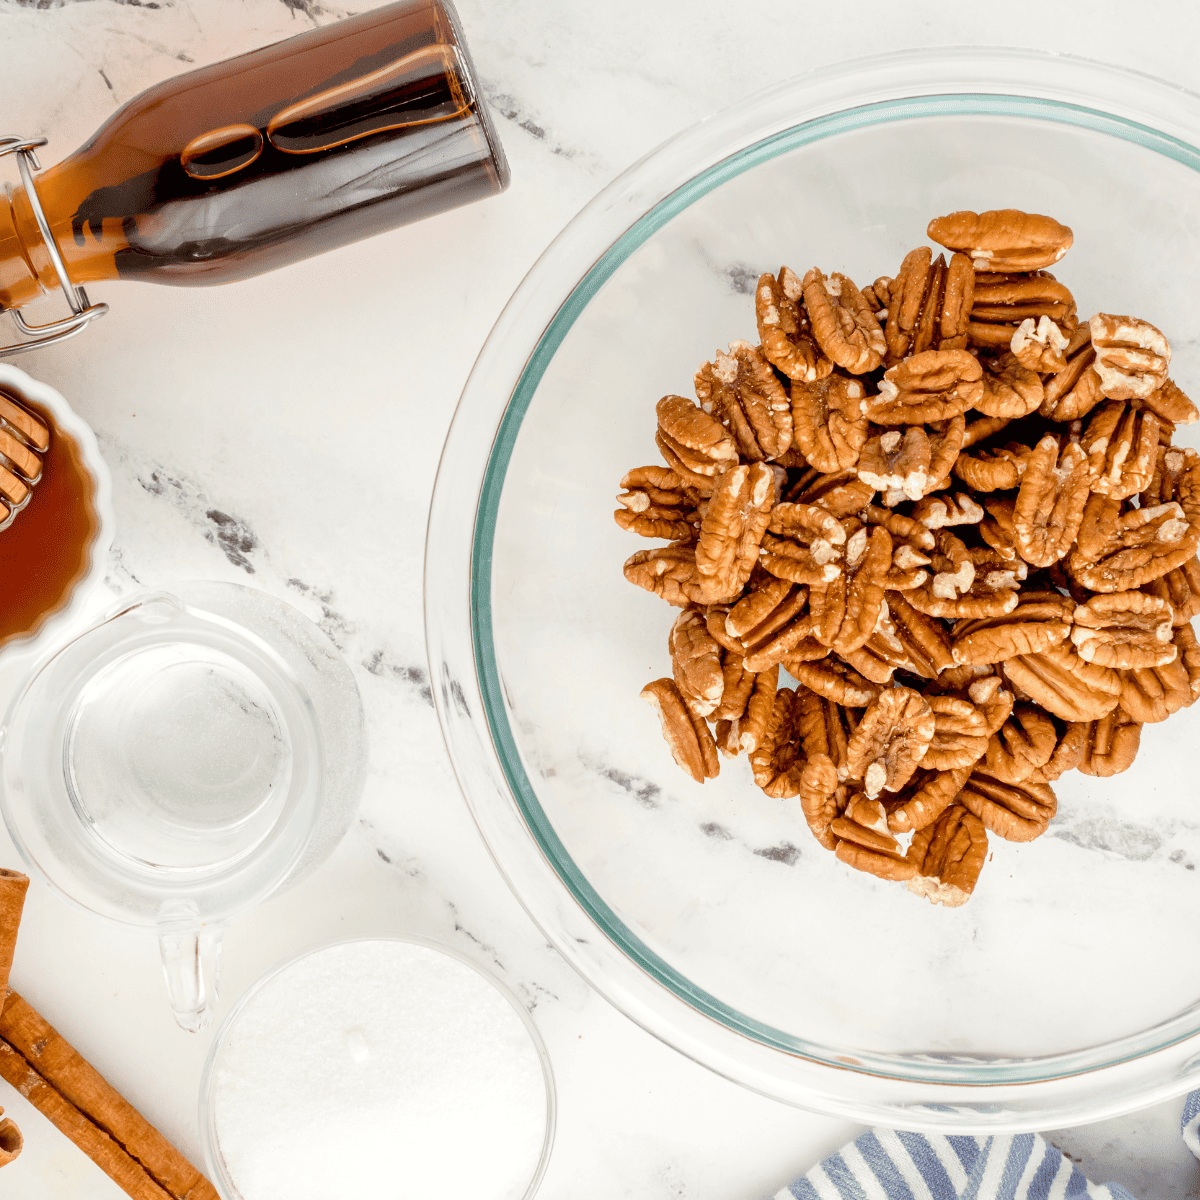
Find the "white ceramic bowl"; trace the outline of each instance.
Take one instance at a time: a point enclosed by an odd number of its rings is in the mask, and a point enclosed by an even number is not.
[[[98,602],[93,594],[104,578],[114,529],[111,478],[92,430],[72,409],[62,394],[12,365],[0,362],[0,387],[48,417],[52,426],[52,438],[67,439],[75,452],[72,456],[82,485],[85,518],[90,534],[72,543],[68,562],[55,557],[60,549],[51,540],[38,570],[55,573],[60,586],[56,595],[23,618],[14,629],[0,635],[0,647],[5,651],[35,652],[56,643],[80,620],[94,614]],[[3,569],[4,541],[24,536],[39,500],[40,483],[35,485],[32,498],[7,529],[0,531],[0,569]],[[5,577],[4,593],[18,594],[21,580]]]

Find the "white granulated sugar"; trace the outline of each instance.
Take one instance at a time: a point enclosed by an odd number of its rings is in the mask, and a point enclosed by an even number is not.
[[[359,1196],[393,1200],[521,1200],[538,1164],[546,1131],[546,1090],[540,1059],[525,1023],[502,993],[469,965],[431,948],[401,941],[378,940],[346,943],[314,952],[275,976],[247,1003],[221,1050],[214,1081],[215,1132],[222,1157],[242,1200],[333,1200]]]

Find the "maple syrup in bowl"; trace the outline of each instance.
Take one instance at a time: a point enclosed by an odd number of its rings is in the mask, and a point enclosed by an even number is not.
[[[16,368],[0,362],[0,392],[39,418],[50,429],[49,448],[41,456],[43,468],[28,500],[5,529],[0,530],[0,579],[4,580],[0,612],[0,651],[54,641],[57,629],[88,611],[95,586],[103,579],[113,528],[110,476],[93,433],[57,391]]]
[[[1199,308],[1192,284],[1200,252],[1200,98],[1140,76],[1074,58],[1010,50],[961,49],[884,55],[806,74],[699,124],[636,164],[573,220],[527,276],[483,348],[450,430],[431,507],[426,568],[426,618],[432,687],[455,770],[484,839],[515,892],[563,957],[625,1014],[689,1057],[757,1091],[819,1111],[890,1126],[972,1132],[1058,1128],[1105,1117],[1186,1092],[1200,1081],[1200,961],[1190,950],[1200,912],[1200,798],[1195,772],[1200,704],[1146,728],[1133,768],[1106,780],[1072,772],[1055,784],[1059,814],[1044,836],[1024,846],[996,839],[970,902],[950,910],[846,867],[812,838],[799,803],[765,796],[740,756],[700,786],[677,768],[640,689],[670,671],[666,638],[677,611],[623,578],[624,560],[658,542],[634,539],[612,521],[622,474],[657,461],[655,406],[662,395],[689,393],[696,368],[733,338],[756,340],[753,287],[760,273],[819,266],[865,284],[896,271],[936,215],[1011,207],[1052,216],[1074,229],[1074,248],[1055,270],[1086,313],[1127,312],[1157,323],[1174,345],[1172,376],[1186,393],[1200,394]],[[1197,447],[1200,425],[1179,430],[1178,443]]]

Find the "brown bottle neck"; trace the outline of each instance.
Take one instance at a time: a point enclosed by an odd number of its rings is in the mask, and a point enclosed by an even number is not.
[[[31,212],[22,186],[0,197],[0,308],[21,308],[42,294],[46,286],[39,278],[35,262],[37,257],[36,249],[40,247],[45,269],[55,278]],[[25,212],[25,221],[21,217],[20,208]]]
[[[19,185],[0,197],[0,308],[21,308],[61,285],[24,187]],[[37,176],[36,183],[43,210],[70,277],[69,282],[76,285],[118,277],[112,254],[126,244],[124,237],[106,229],[102,236],[83,239],[82,243],[72,235],[71,218],[74,198],[70,185],[71,169],[68,161]]]

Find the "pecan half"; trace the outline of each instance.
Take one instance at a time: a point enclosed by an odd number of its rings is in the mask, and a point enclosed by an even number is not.
[[[1088,456],[1092,478],[1091,487],[1094,492],[1117,499],[1128,499],[1147,488],[1153,476],[1158,457],[1160,425],[1158,418],[1151,411],[1120,401],[1106,401],[1093,412],[1080,443]]]
[[[965,346],[966,325],[974,289],[974,272],[968,259],[961,255],[953,256],[948,270],[944,254],[933,260],[929,247],[919,247],[906,255],[898,275],[889,287],[886,336],[889,362],[899,361],[907,355],[931,348],[961,348]]]
[[[872,683],[847,664],[835,658],[830,657],[810,662],[799,662],[789,658],[782,664],[799,682],[818,694],[846,707],[863,708],[870,704],[880,693],[880,687]]]
[[[836,769],[832,760],[825,754],[818,753],[809,757],[800,774],[800,792],[801,808],[810,829],[819,843],[828,850],[836,850],[837,838],[832,834],[830,826],[845,810],[848,799],[848,788],[838,783]]]
[[[1015,705],[1009,719],[990,739],[984,757],[985,770],[995,778],[1006,783],[1019,783],[1031,776],[1049,761],[1059,741],[1058,731],[1050,717],[1035,705],[1020,703]]]
[[[911,426],[902,433],[898,430],[888,430],[868,439],[859,458],[857,473],[859,478],[873,489],[886,493],[898,493],[900,499],[918,500],[928,492],[930,480],[931,448],[927,432],[920,426]]]
[[[960,454],[965,433],[965,418],[960,415],[947,421],[939,422],[930,426],[933,435],[930,439],[931,455],[929,478],[925,495],[948,486],[952,469]],[[894,494],[888,494],[883,502],[894,504],[900,503],[900,497]]]
[[[778,687],[779,667],[773,667],[755,674],[752,690],[746,705],[745,714],[737,724],[736,733],[738,746],[749,753],[754,751],[764,740],[774,710],[775,698]]]
[[[788,490],[787,500],[816,505],[837,516],[842,516],[857,512],[872,501],[876,489],[858,478],[855,470],[843,471],[828,475],[813,470],[804,473]]]
[[[655,707],[660,717],[663,736],[675,760],[696,782],[700,783],[719,774],[719,761],[715,741],[704,719],[690,713],[673,679],[663,678],[646,685],[640,693],[641,697]]]
[[[965,349],[967,322],[974,295],[975,277],[969,258],[960,254],[953,254],[948,268],[943,254],[933,261],[930,248],[922,246],[906,255],[898,274],[888,289],[886,336],[888,364],[929,349]]]
[[[1166,446],[1158,450],[1150,483],[1140,495],[1140,504],[1143,509],[1149,506],[1174,502],[1179,504],[1186,518],[1194,528],[1200,525],[1200,454],[1193,448]]]
[[[881,364],[886,350],[884,335],[874,314],[859,290],[847,276],[835,272],[827,278],[819,269],[814,268],[805,275],[802,285],[803,299],[810,320],[813,335],[824,354],[836,364],[852,374],[859,375],[873,370]]]
[[[1171,639],[1173,630],[1170,605],[1164,600],[1139,591],[1095,595],[1075,610],[1071,637],[1082,659],[1111,668],[1148,668],[1167,664],[1177,658],[1177,650]]]
[[[845,543],[839,570],[833,578],[812,584],[809,594],[813,636],[838,654],[855,650],[866,642],[876,627],[884,600],[885,582],[892,561],[892,538],[885,528],[864,526],[851,534]]]
[[[1159,722],[1192,703],[1190,683],[1187,669],[1183,661],[1178,659],[1159,667],[1136,669],[1122,672],[1122,690],[1120,696],[1120,707],[1135,721],[1142,724]]]
[[[1064,642],[1071,632],[1075,606],[1071,600],[1055,592],[1020,592],[1016,607],[1009,613],[993,617],[958,622],[955,627],[952,652],[957,663],[996,663],[1020,655],[1037,653]]]
[[[890,880],[909,879],[916,872],[916,865],[907,861],[896,840],[888,830],[886,812],[879,801],[858,794],[851,797],[844,814],[831,822],[830,831],[837,840],[836,851],[838,858],[854,868]]]
[[[714,739],[719,752],[726,758],[735,758],[740,754],[741,748],[737,740],[736,731],[737,721],[732,719],[718,719],[714,728]]]
[[[1093,346],[1096,351],[1095,369],[1099,377],[1102,393],[1110,399],[1146,398],[1165,384],[1172,351],[1167,340],[1157,328],[1142,319],[1097,312],[1088,322]]]
[[[1067,569],[1074,580],[1094,592],[1109,593],[1133,590],[1153,581],[1189,561],[1195,554],[1199,529],[1189,522],[1181,505],[1174,501],[1120,512],[1120,503],[1097,494],[1088,502],[1078,533],[1077,545],[1066,560]]]
[[[790,268],[783,266],[776,277],[766,274],[760,276],[756,289],[756,314],[759,337],[765,358],[791,379],[811,382],[828,375],[834,364],[822,353],[813,336],[807,311],[800,302],[802,298],[802,282]]]
[[[947,248],[968,254],[976,272],[1023,272],[1039,270],[1058,261],[1072,245],[1072,230],[1049,217],[1011,209],[982,212],[960,211],[936,218],[929,223],[927,234],[932,240]]]
[[[837,769],[847,763],[849,740],[862,714],[856,710],[847,708],[803,686],[796,691],[796,727],[802,740],[805,754],[810,759],[822,756],[828,757]]]
[[[673,518],[672,514],[653,510],[642,513],[635,513],[623,508],[614,511],[614,519],[621,528],[644,537],[675,540],[693,540],[698,532],[698,518],[694,521]]]
[[[1033,319],[1035,331],[1043,319],[1050,321],[1057,332],[1060,327],[1074,329],[1078,322],[1074,299],[1069,289],[1044,270],[1033,272],[984,274],[977,277],[974,301],[967,335],[971,344],[992,349],[1010,349],[1015,338],[1021,346],[1024,341],[1017,336],[1025,322]]]
[[[973,892],[986,859],[988,846],[985,828],[981,821],[961,805],[954,805],[943,813],[935,823],[919,831],[914,837],[906,856],[917,867],[916,874],[905,883],[909,891],[934,903],[954,907],[965,903]]]
[[[943,771],[971,766],[983,756],[988,748],[987,723],[983,714],[968,700],[953,695],[940,695],[927,698],[935,719],[934,733],[922,762],[923,767],[934,770]]]
[[[668,464],[686,481],[693,482],[688,476],[696,476],[711,489],[714,477],[738,461],[738,446],[720,423],[684,397],[669,395],[662,398],[656,407],[658,422],[657,442],[665,457],[669,451]]]
[[[836,372],[813,382],[793,381],[791,397],[794,444],[814,468],[823,473],[830,474],[854,468],[868,435],[868,423],[862,408],[865,390],[861,381]]]
[[[885,795],[882,799],[888,814],[888,827],[894,833],[907,833],[922,829],[930,825],[951,805],[974,770],[975,763],[947,770],[934,770],[918,769],[906,786],[894,795]]]
[[[891,302],[893,280],[886,276],[881,276],[872,283],[862,289],[863,296],[880,322],[886,321],[888,314],[888,307]]]
[[[984,510],[968,493],[956,492],[952,494],[926,496],[916,503],[911,514],[913,520],[931,531],[954,526],[978,524],[984,517]]]
[[[788,652],[781,664],[785,669],[794,674],[793,664],[814,662],[829,657],[830,649],[818,641],[810,633]]]
[[[677,540],[694,540],[700,520],[697,510],[700,494],[684,484],[681,478],[668,468],[651,465],[630,470],[621,480],[622,491],[616,498],[623,507],[614,512],[614,521],[623,528],[643,536]]]
[[[898,687],[885,690],[868,706],[849,741],[846,761],[839,769],[839,779],[861,781],[866,795],[872,799],[885,790],[895,793],[909,781],[927,751],[935,730],[935,718],[929,703],[919,693],[907,688]]]
[[[1042,381],[1036,372],[1022,364],[1012,353],[1006,351],[988,361],[982,378],[983,394],[973,404],[977,410],[992,418],[1018,419],[1037,410],[1044,398]]]
[[[725,629],[730,606],[726,604],[715,604],[704,607],[706,626],[713,637],[725,650],[738,655],[744,655],[744,647],[739,639],[731,636]],[[762,584],[761,578],[756,579],[757,572],[752,572],[752,585]]]
[[[1139,748],[1142,725],[1134,720],[1120,708],[1086,726],[1086,744],[1084,752],[1077,765],[1080,771],[1091,776],[1108,777],[1122,772],[1132,765]]]
[[[695,554],[696,562],[695,582],[682,582],[682,590],[697,604],[727,603],[737,597],[746,583],[759,554],[759,546],[767,527],[772,509],[778,500],[783,470],[762,463],[732,467],[720,476],[701,523]]]
[[[904,558],[898,565],[899,569],[906,570],[916,566],[927,565],[928,561],[923,555],[935,547],[935,537],[928,528],[912,517],[887,508],[872,504],[865,506],[857,516],[868,525],[881,526],[888,531],[893,540],[894,547],[908,546],[914,555]]]
[[[989,738],[1002,727],[1012,710],[1015,699],[1013,693],[1002,686],[1002,681],[998,675],[990,674],[974,680],[967,686],[967,693],[970,699],[984,716],[985,724],[985,733]],[[975,670],[983,669],[976,666]]]
[[[784,687],[775,693],[773,708],[760,742],[748,755],[755,782],[766,794],[775,798],[788,798],[799,794],[804,763],[803,751],[795,726],[795,692]]]
[[[972,455],[960,454],[954,464],[953,473],[976,492],[988,492],[1013,489],[1019,487],[1032,457],[1032,451],[1029,447],[1014,443],[1002,448],[985,448]]]
[[[846,532],[841,522],[824,508],[809,504],[785,502],[776,505],[769,517],[768,534],[764,536],[759,560],[763,569],[778,578],[800,584],[819,584],[835,578],[841,573],[846,539]]]
[[[1200,560],[1193,556],[1180,566],[1172,569],[1159,578],[1144,585],[1142,590],[1166,600],[1171,607],[1173,624],[1177,627],[1191,621],[1200,611]]]
[[[1025,561],[1035,566],[1046,567],[1064,557],[1070,550],[1080,524],[1089,493],[1089,468],[1087,455],[1077,443],[1068,439],[1064,445],[1054,434],[1047,434],[1037,444],[1028,462],[1016,501],[1013,517],[1013,528],[1016,544]]]
[[[1104,399],[1100,378],[1095,369],[1096,352],[1091,342],[1089,325],[1081,325],[1072,335],[1065,351],[1066,361],[1064,366],[1044,382],[1044,399],[1039,411],[1041,415],[1060,422],[1072,421],[1086,415]]]
[[[738,723],[745,716],[748,702],[753,691],[756,674],[746,669],[744,657],[739,653],[725,650],[722,654],[721,664],[722,676],[721,698],[708,719],[712,721]]]
[[[1175,631],[1174,640],[1179,650],[1179,660],[1184,666],[1188,676],[1190,692],[1189,704],[1200,698],[1200,643],[1192,626],[1188,624],[1180,627]]]
[[[1200,419],[1200,413],[1190,398],[1168,377],[1159,388],[1143,399],[1144,405],[1158,416],[1162,422],[1175,426],[1191,424]]]
[[[725,622],[725,631],[741,645],[748,669],[756,673],[779,663],[809,634],[810,624],[806,616],[807,590],[784,580],[768,577],[731,608]]]
[[[987,830],[1007,840],[1019,842],[1031,841],[1042,834],[1057,811],[1057,799],[1049,783],[1035,783],[1027,780],[1018,784],[1009,784],[997,779],[984,770],[977,767],[957,798],[960,803],[981,820]]]
[[[879,395],[864,400],[863,411],[872,422],[885,425],[909,425],[946,420],[966,412],[984,397],[983,367],[973,355],[964,349],[923,350],[887,369],[879,386]]]
[[[1063,728],[1059,735],[1058,741],[1048,761],[1030,774],[1027,778],[1030,782],[1051,783],[1078,765],[1086,749],[1088,724],[1063,722]]]
[[[703,615],[695,609],[689,609],[680,614],[669,631],[668,646],[676,685],[686,705],[695,716],[708,717],[717,709],[724,691],[724,678],[721,648],[708,631]]]
[[[702,410],[716,418],[732,435],[743,460],[758,461],[776,459],[792,445],[792,410],[788,395],[775,376],[769,363],[754,348],[744,341],[731,341],[728,354],[719,351],[712,362],[703,364],[696,373],[694,387]]]
[[[886,601],[891,625],[908,658],[907,670],[932,680],[954,663],[950,640],[942,623],[913,607],[901,592],[889,592]]]
[[[1116,707],[1123,686],[1117,671],[1081,659],[1068,641],[1035,654],[1017,656],[1004,661],[1000,668],[1008,681],[1041,707],[1066,721],[1084,722],[1100,718]]]
[[[913,606],[929,616],[971,619],[1005,614],[1014,610],[1018,602],[1018,588],[1025,571],[1023,564],[1007,563],[987,548],[969,548],[947,529],[936,533],[936,547],[931,557],[930,580],[907,592],[906,597]]]
[[[692,601],[684,590],[684,585],[694,586],[698,579],[695,556],[695,547],[691,545],[673,545],[635,552],[625,563],[622,571],[628,581],[658,595],[672,605],[682,608],[688,608]]]
[[[861,647],[841,654],[841,658],[871,682],[882,685],[891,684],[895,669],[909,669],[910,664],[903,646],[897,637],[888,612],[888,605],[883,602],[875,628]]]
[[[1011,353],[1021,365],[1038,374],[1055,374],[1066,366],[1065,352],[1069,344],[1069,339],[1049,315],[1041,314],[1036,319],[1031,316],[1022,321],[1013,334],[1010,344]]]

